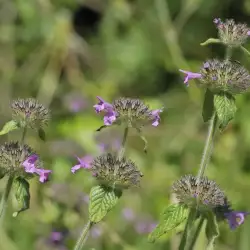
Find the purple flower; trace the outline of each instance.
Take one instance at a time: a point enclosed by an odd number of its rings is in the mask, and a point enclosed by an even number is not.
[[[246,216],[250,213],[248,212],[243,212],[235,211],[231,211],[233,212],[225,213],[225,215],[228,221],[229,225],[231,229],[232,230],[236,229],[239,226],[244,223],[245,217]]]
[[[153,222],[145,221],[141,221],[137,223],[136,222],[135,229],[139,234],[147,234],[149,233],[156,227],[157,223]]]
[[[36,172],[36,168],[35,164],[38,159],[38,155],[34,154],[30,156],[23,162],[22,166],[23,165],[25,169],[25,172],[30,173],[34,173]]]
[[[40,168],[38,168],[36,167],[36,163],[38,160],[38,156],[36,154],[32,154],[34,155],[31,155],[24,161],[22,165],[23,165],[26,173],[34,173],[39,175],[40,176],[39,181],[43,183],[47,181],[50,173],[53,171],[44,169]]]
[[[153,121],[152,125],[156,127],[157,126],[159,125],[160,117],[160,115],[159,115],[162,111],[163,113],[163,109],[155,109],[157,110],[153,110],[152,109],[151,114],[153,117]]]
[[[62,241],[63,237],[64,237],[62,232],[53,231],[50,236],[50,239],[51,241],[56,243]]]
[[[250,36],[250,29],[247,33],[248,36]]]
[[[91,167],[90,163],[92,162],[93,158],[92,156],[88,155],[86,156],[85,156],[82,158],[77,157],[77,158],[79,162],[80,163],[76,165],[71,168],[71,172],[74,173],[81,168],[88,169]]]
[[[94,105],[93,107],[94,107],[96,112],[99,113],[104,110],[107,111],[112,110],[113,108],[113,106],[109,103],[105,102],[101,97],[97,96],[98,101],[99,100],[98,104]]]
[[[43,183],[48,181],[49,175],[52,171],[50,170],[42,169],[38,169],[37,168],[36,173],[40,176],[39,181]]]
[[[122,210],[122,214],[124,218],[128,221],[133,221],[135,218],[136,217],[134,211],[130,208],[125,208]]]
[[[112,124],[116,119],[116,112],[111,109],[110,109],[105,113],[104,118],[104,124],[108,126],[111,125],[112,125]]]
[[[181,70],[182,69],[178,70],[186,75],[186,76],[184,80],[184,82],[188,87],[188,81],[191,79],[200,78],[203,76],[199,73],[195,73],[187,71]]]

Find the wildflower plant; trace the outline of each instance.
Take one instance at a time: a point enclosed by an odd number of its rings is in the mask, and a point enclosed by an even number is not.
[[[203,46],[211,44],[222,43],[226,48],[225,59],[221,60],[217,59],[210,59],[205,61],[197,72],[180,69],[180,72],[184,74],[184,83],[187,87],[191,81],[195,80],[198,86],[205,90],[202,114],[204,122],[210,121],[207,137],[199,169],[197,176],[185,175],[173,183],[172,188],[172,194],[176,202],[166,207],[161,216],[158,224],[150,234],[148,238],[150,242],[154,242],[161,236],[165,234],[169,234],[181,227],[185,225],[180,244],[179,250],[189,250],[193,249],[198,238],[204,223],[206,223],[205,230],[207,241],[207,245],[206,249],[214,249],[215,240],[219,235],[219,230],[218,223],[226,221],[232,231],[243,224],[249,212],[234,210],[226,194],[216,182],[207,178],[205,174],[212,152],[215,136],[218,129],[222,132],[233,118],[237,109],[235,101],[235,96],[245,93],[250,88],[250,73],[238,62],[231,59],[234,49],[240,48],[248,54],[250,54],[242,45],[246,42],[250,34],[250,30],[246,24],[238,24],[233,20],[227,20],[224,22],[218,18],[213,21],[218,29],[219,38],[211,38],[201,44]]]
[[[30,146],[25,143],[25,137],[28,129],[30,128],[38,131],[41,139],[45,139],[45,133],[43,129],[48,123],[50,116],[50,111],[34,99],[29,98],[27,99],[20,99],[16,100],[11,103],[12,117],[13,119],[5,124],[3,128],[0,132],[0,136],[6,134],[18,129],[22,130],[22,135],[20,141],[14,141],[6,142],[0,146],[0,168],[1,178],[6,176],[8,179],[6,187],[1,201],[0,210],[0,217],[3,216],[5,209],[11,190],[15,191],[15,195],[19,208],[13,215],[15,217],[21,212],[28,209],[30,201],[29,184],[29,179],[38,176],[41,183],[48,181],[51,170],[43,169],[43,163],[40,158]]]
[[[151,110],[144,102],[139,99],[123,98],[116,99],[112,104],[107,102],[100,97],[97,97],[98,102],[94,107],[96,113],[103,113],[104,117],[103,120],[104,124],[97,131],[112,125],[121,125],[124,129],[123,139],[119,149],[113,151],[111,147],[107,147],[108,151],[101,154],[89,161],[89,158],[78,158],[79,163],[77,165],[73,166],[71,170],[73,173],[80,168],[84,168],[90,172],[97,182],[97,185],[93,187],[90,192],[89,207],[89,220],[83,229],[82,233],[74,248],[76,250],[82,249],[89,232],[93,225],[101,221],[111,209],[115,206],[125,190],[136,187],[140,187],[140,181],[143,175],[136,164],[125,155],[125,146],[130,128],[135,128],[144,142],[144,151],[147,150],[147,140],[142,136],[141,131],[143,126],[150,124],[155,127],[159,125],[161,109],[155,110]]]

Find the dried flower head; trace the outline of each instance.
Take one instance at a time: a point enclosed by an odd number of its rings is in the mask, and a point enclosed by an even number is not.
[[[98,114],[102,111],[105,113],[104,118],[104,125],[108,126],[114,123],[119,124],[124,123],[128,126],[138,128],[145,125],[149,122],[154,126],[158,126],[160,119],[159,114],[163,111],[162,109],[152,110],[139,99],[124,98],[120,98],[116,100],[111,104],[104,101],[101,97],[97,97],[99,101],[99,103],[93,106]]]
[[[244,43],[245,43],[250,34],[250,29],[246,26],[248,25],[244,24],[238,23],[237,25],[233,19],[227,19],[224,23],[220,18],[216,18],[215,17],[214,22],[218,30],[218,34],[220,39],[225,45],[232,46],[240,46]]]
[[[50,118],[50,113],[48,109],[46,108],[41,104],[37,102],[37,100],[30,98],[26,99],[18,99],[12,102],[11,107],[13,120],[14,120],[22,127],[26,126],[31,128],[33,129],[37,129],[42,128],[47,125]]]
[[[217,185],[214,181],[209,180],[205,177],[201,178],[199,182],[197,178],[191,175],[184,175],[181,179],[177,181],[173,184],[172,189],[173,193],[175,194],[177,199],[181,204],[185,204],[189,207],[197,208],[199,211],[208,210],[212,210],[216,207],[225,205],[226,198],[224,193]]]
[[[242,66],[238,62],[226,60],[222,61],[216,59],[212,59],[214,60],[209,60],[204,63],[199,73],[194,73],[186,71],[180,70],[182,72],[186,74],[185,83],[188,83],[188,80],[195,78],[198,78],[200,86],[207,88],[209,88],[212,92],[216,93],[223,92],[227,92],[231,94],[238,94],[247,91],[250,86],[250,75],[248,71]],[[192,76],[195,74],[196,77]]]
[[[128,188],[132,186],[139,186],[140,182],[140,179],[143,175],[137,168],[135,164],[130,160],[123,157],[121,158],[116,154],[109,153],[96,157],[91,163],[91,170],[93,174],[97,179],[99,181],[103,184],[110,186],[114,186],[120,188]]]

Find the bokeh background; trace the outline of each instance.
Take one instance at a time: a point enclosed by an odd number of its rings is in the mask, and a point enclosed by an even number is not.
[[[179,68],[197,71],[204,60],[215,57],[222,58],[224,54],[224,47],[220,45],[201,47],[199,44],[208,38],[218,36],[212,18],[233,18],[237,21],[249,23],[250,5],[249,0],[118,0],[77,0],[0,0],[0,126],[11,118],[8,108],[11,100],[18,97],[34,97],[52,110],[52,119],[46,132],[48,141],[42,143],[34,132],[29,131],[26,142],[38,151],[47,168],[54,170],[49,183],[40,184],[37,179],[31,180],[31,208],[16,218],[11,218],[15,203],[10,198],[8,209],[0,236],[0,250],[50,249],[61,250],[72,249],[88,215],[88,192],[95,182],[87,171],[79,170],[74,176],[69,169],[76,164],[75,156],[98,155],[107,147],[115,149],[119,147],[122,131],[118,128],[109,128],[98,134],[95,130],[102,125],[102,117],[96,114],[93,109],[98,94],[108,101],[121,96],[141,98],[153,108],[165,107],[160,126],[156,128],[146,127],[144,132],[149,142],[149,151],[146,156],[143,152],[143,143],[132,130],[129,136],[126,154],[135,161],[144,175],[140,188],[126,191],[118,205],[108,215],[103,222],[95,226],[92,230],[85,249],[107,250],[128,250],[177,249],[180,236],[163,237],[155,244],[147,243],[147,236],[156,223],[163,208],[171,202],[170,187],[174,180],[187,173],[197,173],[208,125],[203,123],[201,114],[203,91],[193,84],[188,88],[183,85],[183,76],[178,72]],[[223,134],[218,134],[213,156],[207,172],[208,176],[216,181],[225,190],[235,209],[249,211],[250,207],[250,94],[245,94],[237,97],[238,111],[234,120]],[[236,231],[231,232],[226,222],[220,225],[221,234],[217,241],[217,250],[250,250],[250,219]],[[233,57],[250,69],[250,59],[240,51],[235,51]],[[19,131],[0,138],[1,142],[20,138]],[[205,238],[201,236],[195,249],[204,249]],[[4,186],[6,179],[2,179],[0,183],[1,191]],[[245,46],[250,50],[250,43]]]

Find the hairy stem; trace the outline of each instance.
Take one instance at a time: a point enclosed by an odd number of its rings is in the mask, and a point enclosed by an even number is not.
[[[125,145],[127,140],[129,129],[127,126],[124,131],[124,132],[121,148],[119,154],[119,158],[122,158],[124,154],[125,150]]]
[[[0,207],[0,216],[1,222],[4,215],[7,204],[8,199],[12,186],[14,178],[13,176],[10,176],[8,179],[3,195],[1,200]]]
[[[193,235],[192,236],[191,241],[190,239],[190,244],[187,246],[186,250],[192,250],[194,248],[196,241],[198,238],[204,222],[205,218],[203,217],[202,216]]]
[[[214,136],[216,131],[217,125],[217,118],[216,113],[214,113],[210,121],[210,125],[208,131],[207,137],[203,153],[201,161],[197,178],[197,182],[199,183],[201,178],[203,177],[206,169],[207,164],[208,165],[212,151],[213,145]]]
[[[79,238],[77,241],[76,246],[75,244],[74,250],[79,250],[83,249],[83,247],[88,237],[89,233],[90,230],[93,225],[93,223],[89,221],[88,221],[86,225],[85,225]]]

